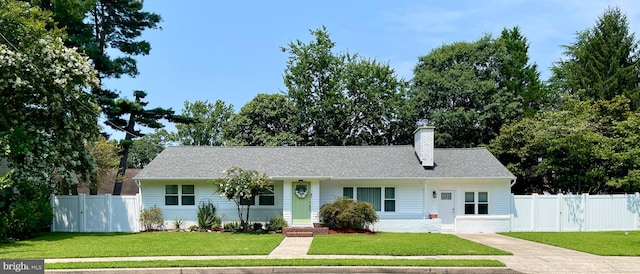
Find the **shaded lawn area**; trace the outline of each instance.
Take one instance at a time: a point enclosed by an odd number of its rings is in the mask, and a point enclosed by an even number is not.
[[[315,236],[308,254],[313,255],[384,255],[407,256],[448,255],[510,255],[510,253],[460,238],[456,236],[447,234],[411,233],[387,233],[379,232],[373,235],[355,234],[336,234]]]
[[[56,233],[45,233],[35,238],[8,244],[0,244],[0,258],[68,258],[91,257],[116,257],[151,256],[226,255],[267,255],[282,241],[283,236],[279,234],[214,233],[198,232],[162,232],[140,233]]]
[[[405,266],[428,267],[504,267],[504,264],[495,260],[421,260],[399,259],[382,260],[360,259],[259,259],[257,260],[196,260],[154,261],[139,261],[105,262],[57,263],[46,264],[45,269],[81,269],[104,268],[144,268],[167,267],[240,267],[263,266]]]
[[[519,232],[499,233],[503,235],[522,239],[546,244],[603,256],[640,256],[640,231],[628,231],[626,236],[623,231],[617,231],[613,232]]]

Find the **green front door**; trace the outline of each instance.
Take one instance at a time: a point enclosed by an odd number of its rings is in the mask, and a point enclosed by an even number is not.
[[[292,206],[293,224],[311,224],[311,203],[310,205],[311,197],[311,191],[309,182],[294,182],[292,186],[293,189],[292,194]]]

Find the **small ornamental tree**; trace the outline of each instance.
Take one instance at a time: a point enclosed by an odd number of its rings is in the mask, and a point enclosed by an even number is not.
[[[232,167],[224,171],[224,178],[219,179],[214,181],[214,185],[216,192],[232,201],[236,204],[242,231],[246,230],[249,222],[249,214],[251,202],[246,203],[246,216],[243,211],[243,201],[251,201],[260,193],[267,191],[270,183],[266,174],[253,170],[247,170],[237,167]]]

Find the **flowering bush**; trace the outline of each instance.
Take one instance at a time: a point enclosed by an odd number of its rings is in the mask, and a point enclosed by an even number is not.
[[[247,170],[237,167],[232,167],[229,169],[224,171],[224,178],[217,180],[213,183],[217,193],[221,196],[233,201],[236,205],[239,218],[242,229],[246,229],[249,222],[249,212],[251,203],[246,204],[246,216],[242,209],[242,201],[250,200],[262,192],[269,191],[268,187],[270,184],[267,175],[254,170]]]

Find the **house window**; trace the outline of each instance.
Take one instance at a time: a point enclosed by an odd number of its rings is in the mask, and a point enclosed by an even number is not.
[[[182,185],[182,194],[181,199],[182,205],[195,205],[195,196],[194,185]]]
[[[347,197],[348,198],[353,199],[354,195],[353,197],[353,187],[344,187],[343,190],[343,197]]]
[[[166,185],[165,188],[165,205],[178,205],[178,185]]]
[[[261,192],[257,195],[258,203],[260,205],[275,205],[275,198],[273,185],[267,187],[267,189]],[[249,198],[243,198],[240,200],[240,204],[243,205],[256,205],[256,196]]]
[[[385,190],[385,194],[384,207],[386,212],[395,212],[395,188],[393,187],[386,187]]]
[[[377,187],[378,188],[370,187],[364,187],[366,188],[359,187],[356,194],[357,196],[357,200],[367,202],[372,204],[376,212],[377,211],[381,211],[381,188]]]
[[[465,214],[474,215],[479,214],[484,215],[489,213],[488,192],[465,192]]]
[[[275,186],[271,185],[267,187],[267,189],[260,193],[258,197],[259,201],[259,205],[274,205],[275,203],[274,187]]]
[[[194,185],[165,185],[165,205],[195,205],[195,190]]]
[[[247,198],[244,197],[240,199],[240,205],[255,205],[255,197]]]
[[[350,187],[343,187],[343,197],[353,199],[354,197],[359,201],[367,202],[373,205],[375,211],[394,212],[396,211],[395,196],[395,187],[356,187],[358,188]]]

